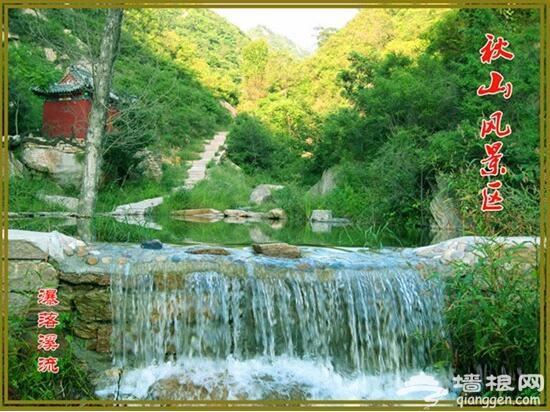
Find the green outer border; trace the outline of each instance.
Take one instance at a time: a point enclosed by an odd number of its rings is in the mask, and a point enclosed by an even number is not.
[[[0,247],[1,261],[0,276],[1,292],[1,296],[0,300],[2,312],[0,330],[2,338],[2,349],[0,352],[0,359],[2,367],[0,408],[2,408],[4,403],[4,399],[8,399],[7,369],[8,349],[7,341],[8,339],[8,281],[7,240],[8,222],[7,218],[8,204],[8,160],[7,139],[8,131],[7,122],[8,116],[7,105],[8,97],[7,88],[8,84],[7,67],[7,47],[6,47],[8,35],[7,12],[4,12],[4,4],[2,4],[1,16],[2,18],[2,40],[0,57],[2,81],[2,116],[1,120],[2,134],[2,143],[0,156],[1,160],[0,165],[0,176],[1,180],[0,185],[0,217],[1,221],[0,226],[0,235],[1,243]]]
[[[7,67],[8,9],[25,7],[36,8],[66,8],[79,7],[106,8],[116,6],[126,8],[146,7],[153,8],[183,7],[270,8],[349,8],[404,7],[419,8],[498,8],[507,6],[513,8],[538,8],[540,12],[540,182],[540,230],[539,275],[545,273],[541,276],[540,341],[541,370],[546,378],[550,377],[550,365],[548,361],[548,345],[547,338],[550,331],[548,320],[550,309],[546,301],[550,268],[547,262],[547,244],[546,240],[547,226],[550,219],[550,206],[548,202],[548,158],[550,157],[546,117],[550,91],[548,80],[550,73],[547,63],[547,44],[550,37],[550,28],[548,24],[548,0],[519,1],[515,3],[490,0],[462,1],[432,1],[424,3],[413,1],[370,2],[366,1],[337,2],[330,0],[302,0],[298,2],[284,2],[253,0],[203,0],[199,2],[187,2],[180,0],[147,1],[133,0],[106,0],[102,3],[85,0],[44,0],[33,2],[10,0],[0,0],[2,21],[2,40],[0,58],[2,81],[2,144],[0,148],[0,254],[1,258],[0,275],[1,292],[0,296],[2,349],[0,353],[0,362],[2,366],[0,404],[0,410],[61,410],[74,410],[108,410],[123,407],[127,410],[181,410],[182,406],[188,410],[302,410],[374,410],[412,410],[427,409],[424,401],[344,401],[262,401],[165,401],[156,403],[147,401],[8,401],[7,363],[8,353],[7,336],[8,290],[7,283],[8,177],[7,122],[8,84]],[[451,401],[440,401],[436,410],[457,410],[457,405]],[[545,406],[550,380],[547,379],[540,403]],[[525,410],[546,410],[546,406],[521,408]],[[498,410],[517,410],[511,406],[505,406]],[[470,410],[484,410],[479,407],[466,407]]]

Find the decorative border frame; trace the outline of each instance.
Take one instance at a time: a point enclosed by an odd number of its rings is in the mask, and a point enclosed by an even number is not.
[[[8,395],[8,261],[7,257],[8,243],[8,73],[8,9],[13,8],[105,8],[113,7],[132,8],[215,8],[402,8],[537,8],[540,12],[540,159],[540,247],[539,252],[540,302],[540,371],[546,378],[550,377],[550,365],[548,361],[549,348],[547,339],[550,329],[547,285],[550,278],[550,269],[548,262],[547,230],[550,219],[550,208],[548,194],[550,143],[548,132],[548,102],[550,98],[548,54],[548,42],[550,38],[550,27],[548,23],[549,0],[535,0],[510,2],[489,0],[464,1],[432,0],[428,2],[413,1],[369,1],[301,0],[297,2],[265,0],[204,0],[193,2],[178,0],[145,1],[141,0],[106,0],[102,2],[93,2],[89,0],[44,0],[36,1],[0,0],[0,16],[2,23],[2,38],[0,53],[2,108],[0,124],[2,135],[0,150],[0,298],[1,317],[0,328],[1,343],[0,360],[2,367],[0,378],[0,410],[111,410],[122,407],[127,410],[338,410],[416,410],[425,409],[427,405],[424,401],[348,401],[344,400],[328,401],[294,401],[290,400],[246,401],[120,401],[91,400],[79,401],[31,401],[9,400]],[[541,406],[521,408],[525,410],[547,410],[548,387],[541,395]],[[454,410],[458,408],[454,401],[439,401],[437,410]],[[499,407],[500,410],[516,410],[513,406]]]

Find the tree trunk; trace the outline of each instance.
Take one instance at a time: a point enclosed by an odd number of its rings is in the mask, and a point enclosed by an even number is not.
[[[79,215],[85,217],[91,217],[94,213],[98,182],[102,163],[101,147],[104,134],[111,87],[113,67],[117,54],[123,13],[123,9],[109,9],[106,18],[98,60],[93,63],[94,91],[88,129],[86,137],[86,147],[83,178],[79,200]]]

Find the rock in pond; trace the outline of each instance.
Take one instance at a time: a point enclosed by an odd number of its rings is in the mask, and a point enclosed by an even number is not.
[[[332,220],[333,219],[331,210],[313,210],[310,217],[310,220],[314,222],[327,222]]]
[[[274,208],[276,209],[271,209],[267,214],[267,218],[271,220],[282,220],[286,219],[286,214],[284,210],[280,208]]]
[[[253,244],[252,246],[255,253],[273,257],[277,257],[290,258],[295,259],[301,257],[301,252],[299,248],[295,246],[284,243],[267,243],[265,244]]]
[[[147,240],[142,242],[141,244],[141,248],[145,249],[149,249],[158,250],[163,248],[163,247],[162,243],[158,240],[156,239],[152,239],[154,240]]]
[[[199,216],[203,216],[218,215],[222,213],[219,210],[207,208],[202,208],[200,209],[191,209],[175,210],[171,212],[171,216],[174,217],[182,217]]]

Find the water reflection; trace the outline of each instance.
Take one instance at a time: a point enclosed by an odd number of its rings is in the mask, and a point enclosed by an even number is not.
[[[421,246],[433,243],[434,238],[428,227],[410,229],[386,226],[380,227],[370,227],[352,224],[344,226],[334,225],[319,227],[308,222],[298,225],[287,222],[283,225],[278,222],[261,221],[257,222],[231,223],[220,221],[209,223],[190,222],[175,220],[167,218],[156,221],[147,216],[132,220],[128,217],[122,218],[118,221],[108,216],[98,216],[91,219],[76,219],[42,218],[9,219],[9,228],[16,229],[42,231],[58,231],[68,235],[104,242],[125,242],[138,243],[146,239],[158,239],[165,243],[182,244],[207,243],[230,245],[248,245],[252,243],[283,242],[299,245],[355,247],[377,247],[384,246],[407,247]],[[446,236],[456,237],[454,233]]]

